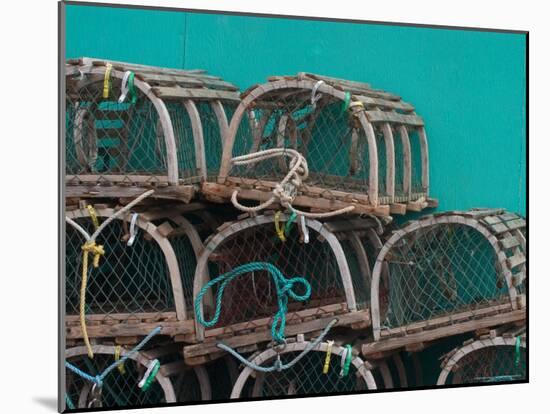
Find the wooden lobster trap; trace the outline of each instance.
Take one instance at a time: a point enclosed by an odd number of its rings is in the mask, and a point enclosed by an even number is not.
[[[83,372],[93,376],[101,375],[111,364],[122,358],[129,357],[124,363],[112,370],[103,378],[100,395],[94,395],[94,383],[87,380],[70,369],[66,369],[65,378],[66,406],[78,408],[140,407],[179,402],[207,401],[211,399],[211,390],[209,378],[204,366],[186,367],[181,358],[181,346],[178,353],[174,344],[153,346],[148,349],[133,353],[125,347],[95,343],[92,347],[94,354],[93,358],[89,358],[87,348],[83,346],[68,348],[65,352],[66,361]],[[146,375],[151,366],[158,362],[159,367],[149,387],[140,387],[139,384]]]
[[[437,380],[437,385],[456,384],[471,384],[500,383],[518,381],[525,381],[527,377],[527,366],[526,337],[524,333],[516,336],[506,335],[477,339],[472,339],[465,342],[462,347],[457,348],[447,354],[442,362],[442,370]]]
[[[225,344],[250,351],[256,348],[258,343],[271,341],[272,337],[269,327],[278,308],[277,287],[268,271],[256,268],[245,272],[225,286],[219,298],[220,285],[206,286],[212,279],[252,263],[270,264],[277,268],[287,278],[302,277],[310,284],[311,294],[306,301],[289,300],[286,318],[286,330],[290,335],[309,333],[322,330],[336,314],[339,326],[350,326],[354,328],[363,328],[370,325],[368,304],[362,300],[358,303],[357,298],[366,298],[367,285],[358,280],[354,283],[341,243],[326,225],[316,220],[303,218],[293,223],[286,214],[272,214],[247,218],[227,223],[215,234],[206,241],[204,250],[198,260],[194,282],[196,337],[200,343],[184,347],[185,361],[192,365],[224,354],[215,346],[222,338]],[[215,315],[216,303],[221,305],[219,319],[214,326],[206,327],[198,322],[197,311],[208,321]],[[283,242],[275,229],[275,223],[285,229]],[[199,303],[197,298],[206,287],[208,292]],[[301,293],[302,286],[292,288]]]
[[[222,143],[228,127],[227,117],[231,115],[239,101],[238,87],[200,70],[179,70],[88,58],[68,60],[66,67],[66,121],[65,126],[66,190],[67,196],[133,196],[142,191],[139,187],[157,187],[155,197],[172,198],[188,202],[194,194],[194,185],[207,178],[209,169],[218,170]]]
[[[369,355],[374,353],[435,340],[443,337],[501,324],[525,319],[525,288],[526,272],[525,241],[525,220],[518,215],[495,209],[476,209],[464,212],[451,212],[428,216],[408,224],[397,231],[386,241],[377,258],[373,271],[371,289],[371,313],[374,342],[363,344],[363,354]]]
[[[251,363],[260,367],[272,365],[277,359],[283,365],[292,365],[288,368],[266,372],[256,371],[253,366],[245,366],[236,381],[231,394],[231,399],[327,394],[373,390],[377,389],[377,385],[371,371],[371,366],[363,360],[350,348],[351,354],[347,369],[343,372],[346,358],[341,358],[346,350],[344,346],[325,341],[318,344],[301,358],[299,356],[312,343],[299,337],[297,341],[288,343],[281,351],[271,348],[255,354],[249,359]]]
[[[110,337],[138,337],[146,334],[153,328],[159,325],[163,327],[162,335],[192,335],[194,329],[191,310],[192,306],[193,280],[197,258],[202,246],[202,242],[195,228],[183,215],[186,204],[154,208],[138,206],[109,222],[100,232],[96,239],[97,244],[105,251],[98,259],[97,268],[90,260],[86,273],[86,283],[82,283],[84,267],[83,246],[87,243],[81,229],[91,235],[100,225],[119,210],[120,206],[115,208],[105,205],[68,210],[65,241],[66,257],[66,333],[69,340]],[[87,336],[83,330],[82,317],[85,321]]]
[[[242,94],[242,101],[232,117],[229,132],[224,145],[218,183],[203,183],[203,191],[214,197],[229,198],[235,189],[243,199],[264,201],[289,170],[289,162],[283,158],[264,159],[259,163],[240,165],[233,158],[278,148],[298,151],[307,161],[309,173],[293,195],[293,205],[322,210],[335,210],[354,205],[353,213],[373,213],[378,215],[403,214],[408,210],[419,211],[427,207],[436,206],[437,202],[429,197],[428,144],[423,120],[414,111],[414,107],[393,94],[374,89],[367,84],[306,73],[300,73],[296,76],[270,78],[267,83],[251,87]]]

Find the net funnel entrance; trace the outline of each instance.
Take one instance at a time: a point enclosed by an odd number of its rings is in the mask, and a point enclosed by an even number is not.
[[[437,385],[454,384],[469,384],[502,383],[514,381],[525,381],[527,378],[526,373],[527,365],[526,342],[524,334],[522,337],[499,337],[477,340],[467,344],[449,354],[442,365],[442,370],[437,381]]]
[[[413,106],[402,101],[400,97],[371,87],[367,84],[305,73],[290,77],[271,77],[269,82],[250,88],[242,94],[242,100],[232,117],[227,141],[224,145],[218,184],[204,186],[215,194],[228,196],[235,189],[250,190],[243,193],[242,198],[265,201],[261,193],[271,191],[288,171],[289,163],[281,158],[265,160],[257,164],[238,166],[232,164],[231,158],[275,148],[286,148],[299,151],[307,160],[310,175],[298,190],[298,195],[293,201],[296,206],[333,210],[351,205],[355,205],[355,213],[389,214],[389,204],[404,203],[404,209],[421,210],[429,205],[428,152],[427,141],[423,120],[415,114]]]
[[[212,167],[211,175],[217,174],[218,166],[213,166],[212,157],[221,153],[221,144],[228,129],[227,112],[239,102],[238,89],[233,85],[199,70],[179,70],[88,58],[68,60],[66,67],[66,115],[65,130],[67,195],[72,196],[92,196],[96,193],[113,197],[131,196],[142,191],[139,187],[157,187],[156,196],[189,201],[194,193],[194,185],[208,177],[208,168]],[[127,92],[128,78],[133,79],[133,93]]]
[[[90,263],[88,269],[88,280],[85,298],[85,310],[88,334],[92,337],[146,335],[151,329],[151,323],[161,324],[167,334],[177,335],[179,329],[187,329],[193,325],[191,317],[193,279],[198,253],[202,247],[200,238],[193,225],[178,213],[168,209],[156,210],[140,209],[136,207],[135,211],[117,218],[107,225],[97,238],[97,243],[103,246],[105,254],[101,257],[97,269]],[[73,225],[66,223],[66,321],[68,338],[81,338],[82,334],[79,323],[80,293],[82,278],[82,249],[85,239]],[[96,230],[88,208],[67,211],[67,216],[90,234]],[[116,211],[112,208],[98,208],[95,212],[100,223]],[[128,245],[132,232],[131,223],[136,212],[133,244]]]
[[[116,368],[104,378],[101,396],[101,406],[105,408],[110,407],[122,407],[152,405],[177,402],[172,382],[159,371],[149,389],[145,391],[139,388],[138,384],[152,361],[140,353],[132,354],[124,364],[124,375]],[[65,360],[83,371],[93,376],[98,375],[115,361],[115,346],[101,345],[93,345],[94,358],[90,359],[87,355],[87,350],[84,346],[71,348],[65,351]],[[65,391],[68,398],[76,408],[89,408],[93,398],[92,391],[93,384],[66,368],[66,378]],[[126,356],[128,351],[121,347],[120,356]]]
[[[338,239],[319,222],[315,220],[306,219],[305,223],[309,233],[309,243],[303,242],[300,226],[296,222],[292,225],[284,243],[279,239],[275,230],[273,215],[263,215],[234,222],[226,226],[206,242],[204,252],[199,258],[195,275],[194,295],[195,299],[203,287],[208,281],[239,266],[253,262],[268,262],[278,268],[286,278],[301,276],[307,279],[311,286],[311,297],[305,302],[289,301],[287,319],[288,324],[325,317],[338,313],[354,312],[366,308],[365,304],[357,305],[356,294],[342,247]],[[271,319],[278,309],[276,289],[271,277],[267,271],[256,271],[239,276],[226,286],[221,302],[221,312],[219,321],[214,327],[206,329],[198,323],[196,329],[198,339],[212,338],[217,335],[233,335],[240,331],[244,332],[263,327],[268,329]],[[218,285],[206,295],[200,305],[204,319],[209,320],[213,312],[213,300],[216,296]],[[288,217],[282,214],[279,219],[281,225],[285,226]],[[340,322],[345,323],[344,316]]]
[[[410,223],[394,233],[384,245],[377,257],[373,272],[371,291],[371,309],[374,340],[416,333],[420,331],[524,308],[525,304],[524,288],[525,276],[524,234],[525,220],[518,215],[499,210],[478,209],[465,212],[452,212],[429,216]]]
[[[345,392],[373,390],[377,388],[374,378],[367,365],[360,357],[353,356],[348,374],[341,377],[341,356],[344,351],[343,347],[336,345],[331,346],[331,357],[327,374],[322,373],[328,347],[327,342],[321,342],[292,367],[284,370],[265,373],[255,371],[249,367],[245,367],[238,377],[231,394],[231,399],[324,394],[335,394]],[[308,346],[309,341],[289,343],[279,354],[282,364],[287,364],[295,358]],[[257,365],[268,366],[272,365],[277,357],[277,353],[273,348],[265,350],[250,360]]]

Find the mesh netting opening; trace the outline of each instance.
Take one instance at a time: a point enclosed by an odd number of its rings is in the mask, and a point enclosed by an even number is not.
[[[359,257],[360,252],[358,252],[349,239],[341,239],[340,243],[344,252],[349,269],[353,286],[357,306],[360,310],[366,308],[370,302],[370,286],[371,278],[370,279],[371,269],[363,267],[360,262]]]
[[[310,243],[301,243],[298,229],[294,225],[284,243],[276,235],[272,222],[245,228],[227,237],[208,256],[208,267],[211,279],[242,265],[252,262],[267,262],[273,264],[288,278],[299,276],[306,278],[311,285],[311,296],[307,302],[297,302],[290,300],[288,306],[289,312],[329,304],[344,303],[346,299],[339,267],[334,253],[329,243],[310,228]],[[217,326],[247,321],[257,318],[272,316],[278,309],[276,290],[271,275],[265,271],[255,271],[238,277],[225,287],[220,320]],[[214,298],[219,286],[215,286],[213,292]]]
[[[426,193],[426,188],[423,187],[422,182],[422,150],[420,137],[418,129],[410,128],[408,132],[410,138],[411,156],[411,192],[414,194],[421,194]]]
[[[204,143],[207,174],[210,179],[212,179],[218,175],[223,149],[222,131],[220,129],[219,120],[212,108],[212,104],[208,102],[197,102],[196,105],[200,116],[203,132]]]
[[[188,112],[182,102],[166,102],[166,106],[170,116],[174,132],[178,162],[178,171],[180,179],[191,181],[198,181],[197,164],[193,132]]]
[[[124,240],[126,232],[121,220],[113,220],[97,238],[97,243],[104,246],[105,254],[100,260],[99,268],[93,268],[90,262],[86,301],[86,314],[140,313],[145,312],[167,312],[175,310],[172,288],[165,256],[158,244],[139,228],[133,245],[129,247]],[[83,236],[68,224],[66,228],[66,313],[70,315],[79,314],[80,289],[82,272],[82,246],[84,242]],[[78,218],[74,220],[90,234],[95,230],[91,218]]]
[[[389,278],[389,302],[387,311],[381,315],[381,326],[388,328],[399,327],[412,322],[423,321],[437,316],[479,308],[509,301],[507,285],[502,273],[494,250],[488,240],[477,230],[469,226],[450,223],[427,226],[406,234],[393,245],[384,259],[388,266]]]
[[[260,100],[254,102],[254,109],[250,111],[242,118],[233,149],[233,156],[274,148],[292,148],[302,153],[307,158],[310,174],[305,185],[335,190],[355,192],[367,192],[369,177],[369,157],[365,134],[357,119],[344,110],[342,101],[326,94],[315,106],[311,106],[311,89],[279,89],[262,95]],[[229,175],[259,180],[277,181],[288,172],[288,159],[271,159],[252,166],[234,167]]]
[[[89,174],[107,174],[136,175],[143,174],[163,176],[167,175],[166,149],[157,111],[152,103],[142,92],[137,90],[137,103],[118,103],[117,99],[121,93],[119,79],[113,79],[110,97],[105,100],[102,96],[103,81],[89,83],[79,89],[68,88],[66,103],[66,173],[78,175]]]
[[[473,351],[469,353],[459,360],[447,378],[446,384],[473,384],[496,383],[525,380],[526,374],[527,362],[525,348],[520,348],[519,354],[517,354],[514,346],[489,346]]]
[[[239,397],[264,397],[323,394],[328,393],[333,394],[345,392],[364,391],[368,389],[366,381],[353,364],[350,367],[348,375],[340,377],[341,365],[339,355],[332,355],[327,375],[323,373],[326,352],[312,351],[307,354],[295,365],[288,369],[266,373],[256,372],[255,377],[249,376]],[[293,360],[301,351],[281,353],[281,363],[286,364]],[[261,365],[273,365],[274,357]],[[249,392],[247,396],[244,391]]]
[[[147,391],[142,391],[137,385],[148,368],[129,358],[124,364],[125,374],[120,373],[116,368],[104,378],[101,399],[102,407],[118,407],[152,405],[167,403],[165,392],[159,382],[155,380]],[[92,384],[66,368],[66,393],[74,405],[79,408],[87,408],[92,399]],[[72,357],[67,361],[86,373],[94,376],[103,372],[114,360],[114,355],[96,354],[92,360],[85,355]]]

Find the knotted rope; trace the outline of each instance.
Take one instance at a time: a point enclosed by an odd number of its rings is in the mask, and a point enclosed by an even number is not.
[[[252,207],[242,205],[238,200],[238,189],[232,193],[231,200],[232,204],[238,209],[244,212],[255,213],[268,207],[278,201],[283,207],[287,208],[291,211],[309,218],[324,218],[346,213],[351,211],[356,207],[352,206],[348,206],[338,210],[321,213],[314,213],[301,211],[294,208],[292,204],[303,181],[307,179],[309,173],[307,161],[303,155],[294,149],[288,148],[273,148],[235,157],[231,159],[231,163],[236,166],[253,164],[273,158],[278,157],[290,157],[289,170],[285,177],[276,185],[272,192],[272,196],[264,202]]]
[[[138,352],[155,336],[160,333],[162,328],[159,326],[152,331],[137,345],[124,356],[110,365],[100,374],[93,376],[81,370],[77,367],[66,361],[65,360],[65,365],[67,369],[78,375],[82,378],[96,385],[100,388],[103,386],[103,381],[108,374],[113,370],[122,364],[131,357]]]
[[[233,356],[246,366],[256,371],[266,373],[276,371],[280,371],[291,368],[296,364],[307,354],[321,343],[330,330],[338,321],[338,319],[333,319],[325,328],[321,333],[314,341],[309,343],[303,351],[292,360],[286,364],[282,364],[280,358],[280,354],[277,354],[277,358],[273,365],[268,367],[264,367],[246,359],[232,348],[222,343],[218,343],[217,347],[227,352]]]
[[[89,236],[88,232],[72,219],[66,216],[66,222],[71,225],[85,237],[86,241],[82,247],[83,254],[82,261],[82,277],[80,293],[79,319],[83,338],[86,347],[88,351],[88,356],[93,359],[93,351],[89,339],[87,331],[85,315],[86,299],[86,292],[88,276],[88,258],[89,254],[93,254],[93,267],[97,268],[99,265],[100,256],[106,255],[103,246],[97,244],[96,240],[99,235],[107,225],[147,197],[154,193],[154,190],[149,190],[141,195],[106,219],[100,226],[96,228],[93,234]]]
[[[288,299],[289,297],[297,301],[305,301],[311,296],[311,287],[308,281],[302,277],[285,278],[278,268],[270,263],[262,262],[252,262],[237,267],[228,272],[213,279],[202,287],[195,300],[195,314],[198,322],[205,327],[213,327],[219,320],[221,312],[221,304],[224,291],[228,283],[240,275],[257,271],[266,271],[272,276],[276,289],[278,310],[273,317],[271,328],[271,333],[274,340],[279,343],[283,343],[285,339],[284,333],[286,325],[286,318]],[[210,321],[205,320],[201,312],[201,305],[203,297],[210,288],[220,283],[216,296],[216,303],[214,315]],[[296,293],[292,288],[297,284],[302,284],[306,291],[301,295]]]

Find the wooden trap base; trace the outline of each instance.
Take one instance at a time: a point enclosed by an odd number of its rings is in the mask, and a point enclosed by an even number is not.
[[[86,315],[86,322],[87,332],[90,339],[97,338],[118,338],[125,337],[130,339],[145,336],[160,325],[162,329],[160,334],[173,337],[177,335],[187,335],[194,334],[195,329],[193,320],[178,321],[175,312],[159,312],[157,313],[146,313],[98,315]],[[82,333],[78,315],[67,315],[65,319],[67,339],[82,339]]]
[[[524,323],[526,316],[526,308],[513,310],[509,304],[503,304],[477,310],[459,313],[413,324],[387,331],[379,341],[362,342],[361,351],[364,356],[372,359],[383,358],[390,352],[403,348],[408,351],[415,352],[422,350],[428,343],[442,338],[470,332],[479,332],[486,329],[512,323]]]
[[[388,216],[392,214],[404,214],[408,211],[420,212],[424,209],[437,207],[437,200],[420,195],[416,201],[412,201],[400,203],[394,203],[375,206],[371,205],[368,195],[329,190],[317,187],[304,186],[294,200],[293,205],[297,207],[308,208],[314,211],[328,211],[340,209],[351,205],[355,206],[352,214],[371,214],[379,216]],[[224,184],[205,182],[201,184],[201,191],[207,200],[215,202],[228,202],[233,192],[238,189],[240,199],[244,199],[264,202],[272,196],[272,191],[277,183],[268,181],[228,177]]]
[[[178,185],[172,185],[167,182],[166,177],[148,176],[89,175],[67,175],[65,181],[65,193],[66,197],[109,198],[119,198],[130,197],[134,198],[148,190],[154,189],[155,193],[150,197],[155,198],[182,201],[188,204],[193,198],[197,190],[197,186],[193,182],[197,180],[189,180],[189,183],[182,183]]]
[[[183,353],[186,364],[191,365],[199,365],[218,358],[224,355],[225,351],[220,350],[216,345],[221,342],[235,349],[239,352],[252,352],[258,349],[258,344],[271,341],[271,324],[272,318],[264,318],[214,329],[206,330],[204,342],[184,347]],[[366,310],[348,312],[346,303],[342,303],[312,308],[287,314],[287,325],[285,331],[287,337],[303,334],[315,335],[321,332],[334,318],[339,319],[334,327],[350,327],[354,329],[363,329],[370,326],[370,312]]]

